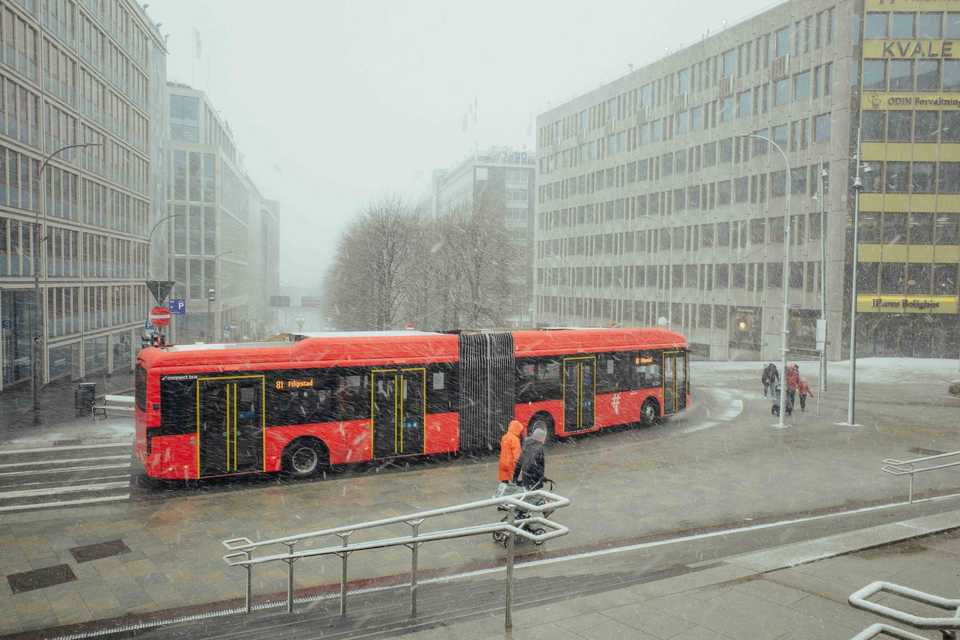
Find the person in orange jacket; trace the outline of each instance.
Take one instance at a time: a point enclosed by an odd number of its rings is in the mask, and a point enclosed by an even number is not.
[[[520,436],[524,428],[522,424],[516,420],[512,420],[509,424],[508,429],[501,440],[500,448],[499,471],[498,478],[500,482],[508,482],[512,481],[516,465],[522,451]]]
[[[801,377],[798,383],[797,389],[799,393],[801,411],[805,411],[806,399],[808,395],[812,397],[813,395],[807,380]]]

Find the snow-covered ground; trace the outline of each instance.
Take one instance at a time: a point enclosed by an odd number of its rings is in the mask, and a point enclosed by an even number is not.
[[[956,359],[936,359],[868,357],[857,359],[857,383],[878,384],[948,382],[960,380],[960,361]],[[723,373],[740,374],[755,374],[758,381],[766,362],[746,361],[697,361],[691,363],[692,377],[701,374]],[[828,362],[828,375],[830,383],[847,381],[849,373],[849,361]],[[818,379],[818,366],[817,361],[799,361],[801,375],[812,382]],[[780,360],[774,362],[780,369]]]

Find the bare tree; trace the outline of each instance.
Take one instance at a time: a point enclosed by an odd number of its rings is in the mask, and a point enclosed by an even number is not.
[[[396,327],[400,320],[400,311],[404,296],[409,290],[404,281],[409,275],[413,244],[420,225],[418,217],[409,210],[401,199],[393,197],[372,202],[341,238],[330,279],[332,310],[338,327],[345,329],[366,329],[383,330]]]

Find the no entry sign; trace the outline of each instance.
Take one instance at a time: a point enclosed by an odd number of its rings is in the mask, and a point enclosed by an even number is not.
[[[170,322],[171,314],[168,308],[160,306],[156,306],[151,309],[149,316],[150,323],[156,326],[167,326]]]

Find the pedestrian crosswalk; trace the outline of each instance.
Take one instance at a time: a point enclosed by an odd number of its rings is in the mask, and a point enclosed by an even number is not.
[[[128,439],[91,444],[57,444],[20,448],[0,448],[0,514],[41,509],[53,509],[124,501],[130,498],[132,463],[132,446]]]

